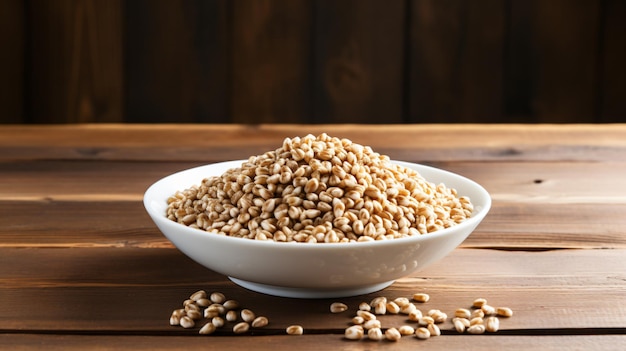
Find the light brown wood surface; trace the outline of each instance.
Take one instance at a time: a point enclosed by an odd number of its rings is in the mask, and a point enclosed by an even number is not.
[[[137,349],[152,350],[203,347],[238,350],[261,349],[412,350],[423,346],[435,350],[467,349],[622,350],[626,339],[626,125],[407,125],[403,126],[313,125],[79,125],[71,126],[0,126],[0,349]],[[456,251],[427,269],[400,280],[380,293],[341,299],[354,311],[359,302],[381,295],[396,297],[427,291],[432,298],[422,309],[438,308],[450,314],[458,307],[467,307],[477,297],[485,297],[494,305],[512,307],[515,316],[501,320],[500,332],[483,336],[457,335],[449,320],[441,326],[444,335],[424,341],[404,337],[399,343],[351,342],[342,339],[343,329],[348,325],[352,313],[330,314],[327,307],[335,300],[304,300],[272,297],[244,290],[223,277],[196,264],[173,247],[150,221],[141,202],[144,190],[156,180],[176,171],[210,162],[242,158],[279,147],[284,137],[323,132],[352,139],[398,159],[424,163],[463,174],[484,185],[493,198],[492,210],[478,228]],[[168,326],[169,313],[197,289],[221,292],[271,319],[270,326],[251,335],[237,336],[222,330],[219,336],[199,337],[196,331]],[[283,335],[289,324],[303,324],[306,335],[297,337]],[[401,317],[382,316],[387,326],[406,323]]]

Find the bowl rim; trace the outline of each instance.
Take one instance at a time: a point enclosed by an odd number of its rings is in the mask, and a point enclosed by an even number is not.
[[[160,194],[159,190],[174,179],[182,177],[186,174],[198,172],[205,168],[230,165],[237,167],[247,160],[242,159],[212,163],[181,170],[159,179],[148,187],[143,196],[143,203],[146,210],[155,223],[161,228],[160,224],[175,229],[180,230],[189,235],[197,235],[226,243],[261,247],[290,248],[290,250],[339,250],[349,248],[357,248],[362,249],[392,245],[413,244],[449,235],[467,228],[475,228],[484,218],[490,210],[492,202],[491,197],[485,188],[476,182],[466,177],[456,173],[435,167],[421,164],[395,160],[390,161],[417,170],[421,169],[455,178],[479,193],[485,202],[478,205],[474,204],[474,210],[471,217],[457,225],[425,234],[386,240],[343,243],[321,243],[311,244],[295,242],[276,242],[272,240],[256,240],[212,233],[201,229],[194,228],[169,220],[164,213],[158,213],[155,208],[155,202],[163,202],[177,190],[183,190],[200,182],[204,178],[199,178],[196,183],[187,185],[181,184],[180,188],[173,190],[171,194]],[[162,233],[168,238],[172,233]],[[427,181],[434,183],[436,182],[425,177]]]

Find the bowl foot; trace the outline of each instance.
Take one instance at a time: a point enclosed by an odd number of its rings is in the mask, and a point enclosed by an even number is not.
[[[307,288],[300,288],[286,287],[262,284],[238,279],[237,278],[229,277],[229,279],[241,287],[257,292],[280,297],[299,298],[334,298],[356,296],[375,292],[384,289],[390,285],[395,281],[390,281],[382,283],[360,287],[352,288],[323,289]]]

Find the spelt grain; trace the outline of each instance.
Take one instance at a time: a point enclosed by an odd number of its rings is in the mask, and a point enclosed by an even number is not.
[[[348,308],[348,306],[343,303],[337,302],[330,304],[330,312],[333,313],[340,313],[346,311]]]
[[[266,318],[268,317],[260,316],[258,317],[257,317],[252,321],[251,326],[254,328],[261,328],[266,326],[269,324],[269,320]]]
[[[219,234],[259,240],[292,241],[306,243],[367,241],[392,239],[412,235],[419,235],[458,224],[471,216],[473,208],[468,197],[459,197],[454,189],[430,183],[413,170],[391,163],[388,157],[374,152],[370,147],[365,147],[345,139],[308,135],[304,137],[287,138],[278,149],[251,157],[239,167],[226,171],[221,175],[204,179],[199,185],[177,192],[168,198],[167,218],[179,223]],[[331,223],[327,236],[300,232],[305,222],[315,220]],[[419,217],[410,212],[409,208],[423,208]],[[258,217],[264,220],[275,217],[275,223],[257,221]],[[339,223],[334,220],[345,217],[348,221]],[[348,216],[348,209],[358,211]],[[286,228],[295,233],[288,235]],[[262,234],[256,231],[261,226]]]
[[[400,311],[400,307],[393,301],[388,301],[386,305],[386,312],[390,314],[398,314]]]
[[[220,328],[224,326],[225,324],[225,322],[223,318],[219,316],[217,316],[212,318],[211,322],[216,328]]]
[[[510,317],[513,315],[513,311],[510,308],[506,307],[499,307],[496,309],[496,313],[498,316],[505,317]]]
[[[349,327],[345,329],[344,336],[346,339],[351,340],[359,340],[363,338],[364,334],[364,330],[361,326],[357,325],[355,325]]]
[[[382,326],[380,320],[372,319],[374,320],[369,320],[365,321],[362,325],[364,329],[368,330],[374,328],[381,328]]]
[[[413,295],[413,300],[417,302],[424,303],[429,301],[430,297],[428,294],[424,293],[417,293]]]
[[[454,326],[457,332],[460,333],[464,333],[465,329],[469,326],[469,320],[467,324],[462,321],[468,319],[459,318],[455,318],[453,321]]]
[[[256,317],[255,313],[252,311],[248,309],[242,309],[240,313],[242,320],[249,323],[253,321]]]
[[[242,334],[248,332],[250,325],[246,322],[240,322],[233,326],[233,332],[236,334]]]
[[[182,316],[184,317],[181,317],[179,322],[180,326],[181,326],[186,329],[195,327],[195,323],[193,319],[187,316]]]
[[[303,333],[303,327],[299,325],[291,325],[286,328],[286,333],[289,335],[302,335]]]
[[[415,329],[412,327],[407,325],[403,325],[399,327],[398,330],[401,334],[402,335],[406,336],[407,335],[412,335],[415,333]]]
[[[182,318],[176,315],[172,314],[169,321],[170,325],[175,326],[180,324],[180,319]]]
[[[428,324],[427,327],[428,331],[429,331],[431,336],[440,336],[441,334],[440,328],[435,324]]]
[[[473,324],[475,325],[471,325],[468,329],[467,327],[467,332],[470,334],[483,334],[485,331],[485,325],[481,324]]]
[[[486,332],[497,332],[499,328],[499,319],[496,317],[493,316],[486,318],[484,322]]]
[[[368,339],[375,341],[379,341],[384,339],[385,336],[379,326],[378,328],[373,328],[368,330],[367,332],[368,336]]]
[[[199,334],[206,335],[208,335],[213,333],[216,331],[216,327],[213,323],[209,322],[210,323],[207,323],[199,330]]]
[[[416,329],[415,334],[418,339],[420,339],[424,340],[430,338],[430,332],[427,328],[423,327],[420,327]]]
[[[473,305],[474,308],[480,308],[484,305],[487,304],[487,300],[483,298],[478,298],[474,300]]]
[[[385,338],[390,341],[398,341],[400,340],[402,335],[398,329],[392,327],[387,329],[384,334]]]
[[[493,307],[487,304],[483,304],[480,309],[482,310],[485,316],[490,316],[495,314],[496,313],[496,309]]]
[[[471,317],[471,313],[468,309],[462,308],[460,308],[455,311],[455,317],[464,318],[469,318]]]

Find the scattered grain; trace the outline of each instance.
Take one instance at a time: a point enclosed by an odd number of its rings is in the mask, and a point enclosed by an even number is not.
[[[388,328],[384,333],[386,339],[390,341],[394,341],[395,342],[400,340],[402,335],[398,329],[391,327],[393,328]]]
[[[417,302],[424,303],[429,301],[430,297],[428,294],[424,293],[417,293],[412,296],[413,300]]]
[[[478,298],[476,299],[475,299],[472,306],[475,308],[480,308],[484,305],[487,304],[487,300],[483,298]]]
[[[258,316],[260,317],[257,317],[252,321],[251,326],[254,328],[261,328],[266,326],[270,323],[269,322],[268,318],[263,316]]]
[[[440,328],[435,324],[428,324],[427,327],[428,331],[429,331],[431,336],[440,336],[441,334]]]
[[[242,309],[240,313],[241,317],[243,321],[249,323],[253,321],[256,317],[255,313],[252,311],[248,309]]]
[[[468,329],[467,327],[467,332],[470,334],[483,334],[485,331],[485,325],[481,324],[474,324],[476,325],[471,325]]]
[[[240,306],[239,302],[235,300],[228,300],[223,302],[223,307],[227,310],[231,310],[238,309]]]
[[[483,304],[480,309],[482,310],[485,316],[490,316],[495,314],[496,313],[496,309],[493,307],[487,304]]]
[[[400,334],[405,336],[408,335],[412,335],[415,333],[415,329],[412,327],[408,325],[403,325],[399,327],[398,330],[400,333]]]
[[[181,326],[186,329],[191,328],[192,328],[196,325],[195,324],[194,320],[187,316],[182,316],[184,317],[180,318],[180,326]]]
[[[236,324],[235,324],[233,328],[233,332],[236,334],[242,334],[248,332],[250,325],[246,322],[240,322]]]
[[[469,320],[462,318],[455,318],[453,321],[454,326],[457,332],[462,334],[469,325]],[[462,321],[467,321],[467,323],[466,323]]]
[[[216,328],[220,328],[224,326],[225,325],[225,321],[222,317],[218,316],[212,318],[211,322]]]
[[[429,316],[424,316],[418,319],[418,325],[422,326],[426,326],[429,324],[434,324],[435,322],[433,318]]]
[[[499,319],[496,317],[492,316],[487,318],[486,318],[484,322],[485,328],[487,332],[497,332],[499,329]]]
[[[364,334],[364,330],[361,326],[357,325],[355,325],[349,327],[345,329],[344,335],[346,339],[353,340],[359,340],[363,338]]]
[[[398,314],[400,311],[400,307],[393,301],[388,301],[386,305],[386,312],[390,314]]]
[[[286,328],[286,333],[289,335],[302,335],[303,333],[303,327],[299,325],[291,325]]]
[[[216,327],[213,323],[209,322],[208,322],[199,330],[199,334],[206,335],[208,335],[213,333],[216,331]]]
[[[365,321],[376,319],[377,319],[376,315],[368,311],[364,311],[360,310],[356,312],[357,316],[358,316],[362,317]]]
[[[458,308],[455,312],[455,317],[461,318],[465,318],[467,319],[471,318],[471,311],[467,309],[463,308]]]
[[[211,303],[212,302],[218,304],[223,304],[226,300],[225,296],[223,293],[217,292],[213,292],[210,296]]]
[[[238,317],[238,313],[237,312],[233,310],[228,310],[230,311],[227,311],[225,316],[226,320],[230,322],[234,322],[237,321]]]
[[[418,339],[424,340],[430,338],[430,332],[427,328],[423,327],[420,327],[416,329],[415,334]]]
[[[180,325],[180,317],[176,315],[172,314],[169,321],[170,325],[175,326]]]
[[[189,299],[193,301],[197,301],[201,299],[203,299],[207,297],[207,295],[206,291],[202,290],[199,290],[190,295]]]
[[[513,314],[513,310],[507,307],[499,307],[496,309],[496,313],[498,316],[505,317],[511,317]]]
[[[335,302],[330,305],[330,309],[331,313],[340,313],[345,311],[349,308],[348,307],[346,304],[339,302]]]
[[[369,320],[364,322],[362,325],[364,329],[369,330],[367,329],[377,328],[381,328],[382,326],[380,320],[372,319],[374,320]]]
[[[371,328],[373,329],[369,329],[367,333],[368,337],[368,339],[375,341],[379,341],[384,339],[385,337],[381,329],[379,328]]]

